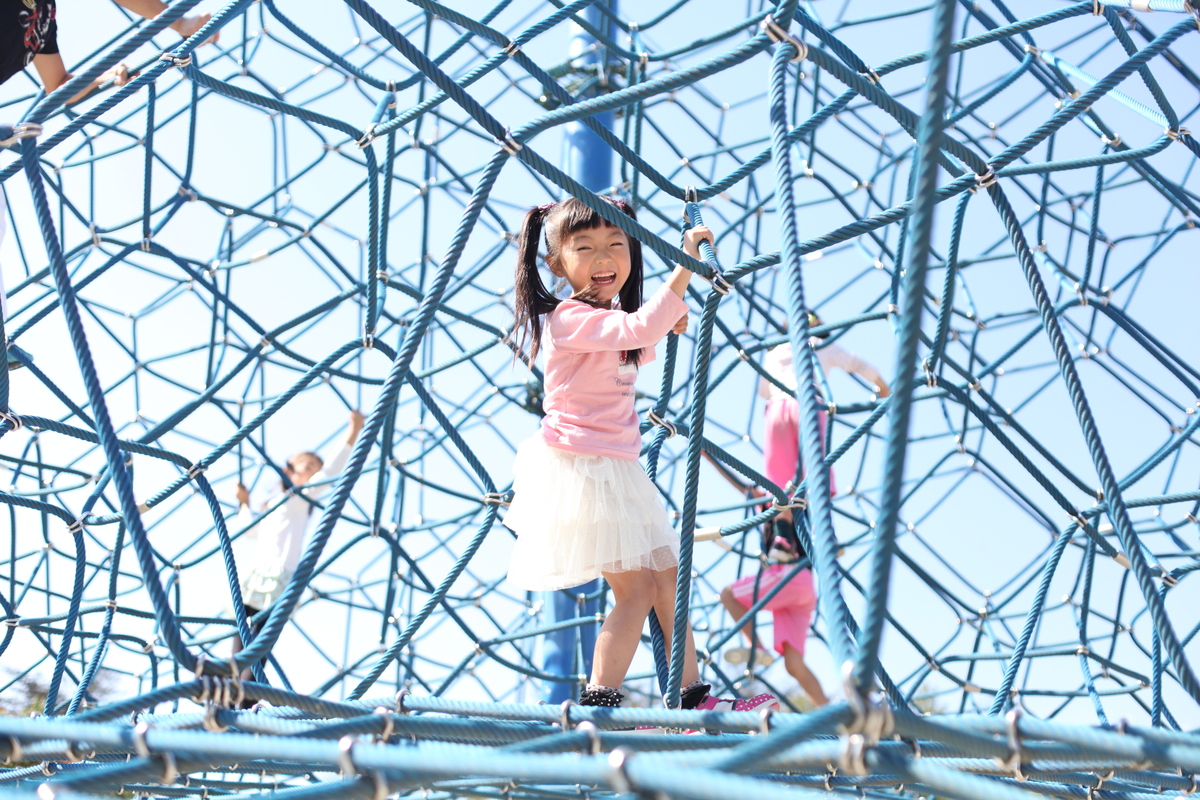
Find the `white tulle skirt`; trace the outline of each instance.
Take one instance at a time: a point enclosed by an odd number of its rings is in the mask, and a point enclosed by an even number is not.
[[[603,574],[643,569],[664,570],[678,565],[679,536],[672,528],[653,484],[638,462],[599,456],[578,454],[550,447],[539,433],[519,445],[514,467],[514,498],[503,523],[518,534],[507,578],[519,588],[536,591],[550,591],[578,586]]]

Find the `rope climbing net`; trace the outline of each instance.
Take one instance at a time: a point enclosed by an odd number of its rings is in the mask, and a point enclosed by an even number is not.
[[[555,797],[628,792],[690,798],[795,797],[797,792],[966,798],[1129,798],[1193,793],[1200,764],[1200,689],[1190,660],[1197,652],[1200,381],[1194,323],[1198,143],[1184,126],[1198,108],[1200,16],[1190,0],[1094,0],[1058,6],[997,0],[900,4],[685,0],[617,7],[600,0],[393,4],[388,19],[364,0],[338,5],[232,0],[185,43],[163,32],[200,0],[180,0],[153,22],[113,17],[68,84],[46,97],[21,73],[0,92],[0,177],[11,223],[3,245],[9,373],[0,373],[0,451],[10,543],[0,571],[0,695],[9,707],[41,681],[45,714],[0,717],[1,782],[18,794],[277,795],[292,797]],[[692,620],[705,678],[726,694],[762,684],[787,697],[783,666],[732,668],[718,656],[738,636],[717,598],[723,585],[761,568],[760,526],[792,507],[820,589],[808,661],[838,698],[802,715],[676,711],[684,652],[643,647],[629,681],[636,708],[600,709],[535,704],[543,682],[581,679],[544,673],[539,644],[547,630],[595,627],[596,616],[553,621],[542,600],[504,583],[512,536],[501,524],[515,445],[537,427],[542,375],[511,350],[513,234],[526,207],[569,194],[580,198],[645,244],[649,289],[678,261],[694,271],[690,332],[670,338],[639,383],[646,466],[683,537],[676,628]],[[351,408],[367,415],[344,471],[318,487],[302,557],[260,631],[252,633],[238,585],[252,522],[295,495],[278,483],[290,453],[338,446]],[[894,393],[794,360],[805,479],[780,487],[760,475],[766,351],[785,342],[804,353],[813,334],[879,363]],[[590,128],[616,156],[614,193],[636,202],[636,224],[583,187],[548,154]],[[65,100],[123,59],[137,76],[70,107]],[[697,261],[679,251],[680,228],[704,222],[718,235]],[[596,48],[564,58],[563,34],[574,23],[595,38]],[[235,512],[238,481],[257,496],[250,522]]]

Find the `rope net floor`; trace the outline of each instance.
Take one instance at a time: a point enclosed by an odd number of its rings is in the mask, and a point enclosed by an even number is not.
[[[291,797],[556,797],[611,793],[697,798],[788,795],[1127,798],[1194,791],[1200,756],[1196,655],[1199,378],[1195,345],[1197,144],[1184,125],[1198,108],[1200,19],[1185,0],[971,3],[623,2],[595,51],[564,57],[565,30],[601,0],[327,5],[233,0],[186,43],[164,28],[198,3],[180,0],[160,20],[130,22],[114,6],[70,85],[46,98],[20,73],[1,90],[0,179],[8,206],[6,351],[22,368],[0,376],[7,551],[0,566],[0,693],[11,710],[40,681],[46,715],[0,717],[1,782],[15,794],[284,795]],[[612,191],[636,201],[640,225],[613,218],[646,244],[649,288],[678,260],[693,269],[693,325],[642,372],[645,462],[684,538],[680,597],[696,628],[705,677],[725,694],[763,685],[788,696],[782,665],[741,671],[719,657],[737,636],[716,597],[729,580],[758,570],[760,524],[800,500],[821,601],[807,659],[837,698],[821,710],[772,716],[663,710],[660,697],[678,700],[682,652],[655,657],[649,636],[629,678],[635,707],[605,710],[537,705],[541,671],[545,605],[503,581],[513,537],[501,524],[514,445],[536,429],[540,373],[518,364],[509,346],[514,231],[525,208],[568,193],[608,210],[556,165],[562,142],[588,125],[605,133],[620,172]],[[316,502],[301,565],[252,641],[237,586],[246,551],[233,488],[244,481],[261,507],[291,453],[338,446],[351,407],[368,415],[347,467]],[[805,347],[811,308],[825,334],[878,364],[895,392],[883,401],[865,384],[797,360],[803,453],[814,469],[794,494],[761,478],[763,356],[782,341]],[[68,108],[64,100],[119,59],[136,66],[137,78]],[[697,262],[677,250],[683,218],[712,227],[718,246]],[[700,451],[775,499],[768,507],[731,487]],[[235,666],[255,665],[255,682],[231,680],[230,641],[236,631],[250,642]],[[819,456],[818,409],[827,410],[827,458]],[[238,694],[267,703],[238,711]]]

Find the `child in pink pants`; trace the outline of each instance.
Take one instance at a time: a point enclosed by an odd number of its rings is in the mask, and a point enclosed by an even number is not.
[[[774,651],[784,658],[786,669],[799,683],[814,704],[820,706],[828,702],[820,683],[804,661],[805,646],[813,612],[817,603],[812,572],[806,568],[795,574],[764,606],[773,613]],[[768,528],[763,544],[770,563],[757,573],[745,576],[724,589],[721,595],[722,603],[737,623],[751,607],[794,571],[794,563],[806,556],[795,532],[791,509],[782,512]],[[760,395],[767,398],[763,450],[765,475],[775,485],[788,488],[796,480],[800,463],[799,440],[799,406],[794,396],[765,378],[760,381]],[[860,376],[875,386],[880,399],[889,395],[890,389],[873,366],[834,343],[815,350],[822,371],[826,373],[836,367]],[[769,350],[762,365],[770,375],[794,393],[796,384],[790,343]],[[732,663],[746,663],[752,650],[738,647],[727,651],[726,660]],[[761,647],[748,623],[740,628],[751,648]],[[762,667],[768,666],[775,658],[761,649],[754,659]],[[823,409],[818,415],[823,450],[827,418]],[[836,483],[831,469],[830,476],[830,494],[836,494]],[[810,326],[820,325],[820,320],[810,314]],[[816,346],[822,337],[812,337],[810,345]]]

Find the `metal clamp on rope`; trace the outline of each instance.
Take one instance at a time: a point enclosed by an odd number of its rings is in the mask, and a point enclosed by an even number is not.
[[[406,689],[402,689],[397,692],[394,702],[395,712],[400,715],[407,715],[411,712],[404,708],[404,699],[411,693]]]
[[[867,67],[864,71],[857,73],[861,76],[865,78],[872,83],[877,85],[880,84],[881,77],[872,67]]]
[[[358,770],[353,760],[353,748],[356,742],[353,736],[347,735],[340,739],[338,745],[339,749],[338,762],[339,768],[343,776],[358,776]]]
[[[862,734],[851,734],[845,738],[844,747],[839,757],[838,768],[847,775],[864,776],[870,773],[866,764],[866,753],[871,747]]]
[[[521,51],[521,46],[516,40],[509,40],[502,51],[507,57],[512,58],[519,52]]]
[[[5,764],[16,763],[24,760],[23,748],[19,740],[15,737],[10,735],[8,738],[9,742],[10,750],[5,760]]]
[[[989,165],[987,171],[982,174],[976,174],[976,186],[971,189],[972,192],[982,189],[986,189],[996,184],[997,178],[993,168]]]
[[[665,428],[667,432],[666,438],[671,438],[678,434],[678,428],[671,422],[662,418],[656,413],[654,409],[650,409],[648,413],[648,421],[654,425]]]
[[[731,285],[725,278],[722,272],[714,267],[712,277],[700,275],[703,279],[707,281],[717,293],[723,296],[727,296],[731,289]]]
[[[81,533],[86,525],[85,518],[83,517],[79,517],[68,526],[68,532],[73,535],[76,534]]]
[[[169,52],[163,52],[158,60],[170,63],[173,66],[181,68],[191,66],[192,62],[192,58],[191,54],[181,57]]]
[[[0,139],[0,149],[11,147],[17,144],[20,140],[39,137],[42,132],[42,125],[35,123],[22,123],[12,126],[10,135],[6,138]]]
[[[206,471],[207,467],[197,463],[191,465],[188,469],[186,476],[189,480],[193,480]]]
[[[23,425],[22,421],[16,414],[9,411],[0,411],[0,422],[7,422],[10,426],[10,431],[14,431],[20,429]]]
[[[777,502],[773,503],[773,508],[781,510],[790,510],[797,509],[802,511],[807,509],[807,499],[804,497],[791,497],[787,503],[782,503]]]
[[[1019,721],[1022,714],[1020,708],[1014,708],[1006,715],[1005,722],[1009,752],[1008,757],[1004,760],[997,759],[1001,766],[1012,771],[1017,781],[1024,782],[1029,780],[1023,771],[1023,753],[1019,727]]]
[[[560,709],[559,722],[560,728],[564,733],[573,729],[573,725],[570,718],[570,708],[575,705],[574,701],[568,698],[562,702]]]
[[[760,28],[768,37],[777,43],[784,43],[792,45],[797,51],[796,55],[789,60],[793,62],[801,62],[807,57],[808,49],[806,44],[776,22],[772,14],[768,14],[761,23]]]
[[[506,129],[503,139],[496,138],[495,140],[508,155],[512,156],[516,156],[518,152],[522,149],[521,143],[515,140],[510,131]]]
[[[894,718],[892,710],[886,699],[877,693],[864,694],[854,682],[853,675],[854,664],[847,661],[843,668],[844,677],[844,694],[854,715],[851,721],[840,727],[841,732],[848,735],[860,734],[872,745],[881,740],[891,736],[894,729]]]
[[[594,723],[585,720],[579,723],[574,730],[585,733],[587,737],[587,745],[584,754],[593,755],[598,755],[601,751],[601,743],[599,729]]]
[[[1181,127],[1176,130],[1168,128],[1164,130],[1165,135],[1173,141],[1179,141],[1181,136],[1190,136],[1191,134],[1187,128]]]
[[[608,759],[608,763],[612,770],[611,783],[612,789],[618,793],[630,793],[633,787],[628,772],[628,763],[633,753],[622,746],[611,751]]]
[[[378,735],[378,741],[386,744],[390,739],[394,733],[395,727],[391,711],[385,707],[380,706],[375,708],[373,713],[382,717],[385,723],[384,731]]]
[[[495,505],[505,507],[510,506],[510,500],[507,492],[491,492],[485,493],[482,497],[482,502],[486,505]]]
[[[364,149],[370,145],[376,137],[374,136],[373,131],[377,124],[373,122],[367,125],[362,136],[357,140],[356,144],[360,149]]]
[[[1200,30],[1200,6],[1193,0],[1183,0],[1183,7],[1185,12],[1192,14],[1196,22],[1198,30]]]

